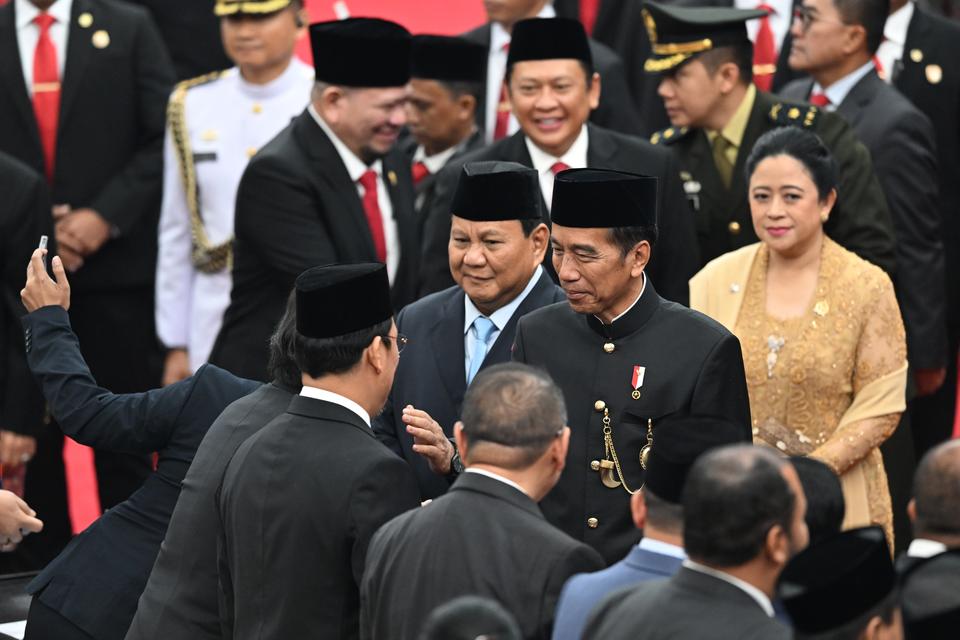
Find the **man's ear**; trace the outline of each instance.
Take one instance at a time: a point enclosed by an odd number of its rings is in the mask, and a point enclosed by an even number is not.
[[[644,530],[647,516],[647,506],[645,501],[645,497],[643,489],[632,495],[630,503],[632,517],[635,527],[639,530]]]
[[[458,453],[460,454],[461,460],[465,465],[469,456],[468,451],[468,442],[464,430],[462,421],[457,421],[454,426],[454,438]]]
[[[649,241],[643,240],[634,246],[627,258],[630,262],[631,277],[639,277],[649,262],[652,249]]]
[[[917,514],[916,509],[916,499],[912,497],[910,501],[909,501],[906,509],[908,517],[911,523],[911,524],[915,526]]]
[[[785,566],[790,558],[790,542],[786,530],[779,524],[775,524],[768,530],[765,541],[765,552],[771,562],[778,566]]]
[[[458,109],[458,116],[461,121],[466,122],[472,122],[475,118],[475,113],[477,106],[477,101],[476,97],[468,93],[464,93],[459,96],[456,101]]]
[[[381,336],[375,336],[364,352],[363,356],[374,370],[379,374],[383,372],[386,367],[386,359],[385,354],[387,350],[384,340]]]

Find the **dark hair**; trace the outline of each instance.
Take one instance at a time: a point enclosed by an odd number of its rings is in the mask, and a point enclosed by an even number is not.
[[[390,340],[387,336],[392,326],[392,318],[367,328],[332,338],[308,338],[297,332],[294,341],[295,359],[300,370],[314,378],[329,374],[343,373],[351,369],[360,361],[363,351],[370,345],[374,338],[380,336],[389,348]]]
[[[269,359],[267,369],[269,378],[278,385],[290,391],[297,392],[302,386],[301,371],[296,361],[295,352],[296,328],[296,295],[295,290],[289,294],[285,311],[269,339]]]
[[[435,608],[428,616],[419,636],[419,640],[474,640],[481,637],[499,640],[521,640],[522,635],[517,622],[513,615],[497,601],[490,598],[473,595],[464,595],[449,601]]]
[[[684,546],[691,559],[719,567],[732,567],[744,564],[757,556],[763,550],[769,530],[776,525],[781,525],[789,536],[797,498],[781,472],[787,462],[768,449],[751,445],[732,445],[719,448],[703,455],[694,463],[688,475],[682,496],[684,515]]]
[[[715,74],[721,65],[732,62],[738,67],[741,84],[748,85],[753,81],[753,46],[749,41],[738,45],[721,46],[704,52],[693,58],[699,60],[711,75]]]
[[[806,521],[809,531],[809,543],[813,544],[840,532],[845,513],[845,501],[839,479],[830,467],[817,459],[801,456],[793,456],[789,459],[797,473],[807,499]]]
[[[450,93],[452,98],[456,99],[464,95],[472,95],[476,100],[478,109],[480,105],[480,96],[484,89],[484,83],[477,81],[463,81],[441,80],[436,80],[446,91]]]
[[[529,218],[519,220],[524,236],[525,237],[529,237],[535,229],[546,222],[541,218]]]
[[[880,617],[884,624],[888,625],[892,624],[896,610],[899,608],[899,595],[897,589],[893,589],[888,595],[861,615],[837,628],[818,633],[808,634],[797,631],[794,636],[794,640],[858,640],[870,621],[875,617]]]
[[[567,414],[562,393],[546,372],[521,363],[503,363],[482,370],[471,383],[465,395],[462,412],[463,431],[472,447],[479,443],[495,444],[515,450],[520,454],[515,464],[507,465],[513,468],[524,468],[539,458],[566,424]]]
[[[585,75],[587,88],[589,89],[592,84],[592,77],[595,71],[592,63],[583,60],[577,59],[578,63]],[[505,82],[509,91],[510,84],[515,63],[508,65],[508,66],[505,72]],[[535,62],[538,60],[528,60]]]
[[[609,239],[620,249],[622,257],[626,257],[638,243],[645,240],[650,244],[652,249],[656,242],[658,237],[658,228],[655,224],[648,226],[614,227],[609,229]]]
[[[916,515],[914,535],[926,534],[960,536],[960,441],[950,441],[941,444],[926,453],[921,460],[914,477],[914,494]]]
[[[683,509],[682,505],[670,502],[659,497],[644,487],[643,495],[647,510],[646,521],[648,525],[663,531],[676,534],[681,532],[683,528]]]
[[[834,4],[844,23],[850,25],[861,25],[865,30],[867,51],[871,56],[876,53],[884,37],[884,28],[889,12],[890,4],[889,0],[834,0]]]
[[[818,136],[810,131],[797,127],[787,126],[771,130],[761,135],[754,145],[746,161],[745,168],[747,184],[760,162],[770,157],[785,155],[794,159],[804,167],[817,189],[819,202],[823,202],[831,190],[837,190],[837,172],[836,163],[831,153]]]

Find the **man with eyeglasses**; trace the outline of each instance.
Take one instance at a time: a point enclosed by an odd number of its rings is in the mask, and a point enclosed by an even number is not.
[[[454,428],[457,443],[467,467],[448,493],[426,507],[399,516],[382,527],[371,542],[361,588],[361,639],[416,640],[432,609],[456,597],[469,594],[490,597],[504,604],[517,619],[524,638],[549,638],[556,603],[565,580],[572,575],[603,568],[599,553],[550,525],[536,503],[552,490],[565,466],[570,435],[563,394],[547,373],[524,364],[505,363],[481,371],[465,395],[462,420]]]
[[[378,442],[371,428],[371,417],[381,411],[391,388],[403,340],[394,324],[386,265],[376,263],[313,267],[296,278],[296,330],[293,342],[293,356],[301,371],[303,386],[285,412],[241,445],[227,467],[216,500],[220,521],[218,551],[221,625],[226,638],[356,638],[359,612],[359,587],[370,537],[384,522],[419,504],[417,486],[409,466]]]
[[[298,273],[317,264],[379,262],[387,264],[394,308],[399,309],[416,298],[419,245],[409,160],[394,145],[405,122],[406,88],[410,75],[411,35],[397,23],[371,18],[355,18],[311,24],[310,34],[316,78],[309,106],[252,158],[241,178],[236,198],[233,288],[221,329],[212,349],[210,362],[250,379],[264,379],[267,365],[267,337],[283,311],[286,298]]]
[[[510,161],[469,162],[461,169],[448,223],[451,227],[447,249],[449,269],[457,285],[424,298],[404,308],[397,317],[398,327],[413,338],[413,346],[401,361],[386,410],[373,421],[378,438],[408,462],[416,474],[423,500],[443,495],[461,468],[451,441],[454,422],[459,419],[465,392],[476,374],[494,364],[509,361],[518,319],[528,312],[564,300],[564,295],[541,266],[550,236],[542,211],[537,171]]]
[[[645,63],[646,72],[660,75],[659,91],[673,126],[652,135],[651,142],[668,146],[678,155],[684,188],[696,220],[701,260],[704,264],[724,253],[758,241],[750,217],[743,165],[756,140],[765,132],[783,125],[807,128],[819,135],[832,152],[838,164],[840,198],[825,227],[829,236],[843,246],[892,273],[895,264],[893,231],[887,204],[868,152],[841,118],[805,103],[784,102],[756,88],[752,82],[753,46],[748,37],[745,22],[765,15],[763,11],[726,8],[687,8],[650,3],[645,4],[646,25],[653,44],[653,54]]]

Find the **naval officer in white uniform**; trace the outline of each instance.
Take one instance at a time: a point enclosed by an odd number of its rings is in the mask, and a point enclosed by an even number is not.
[[[189,376],[207,360],[230,300],[235,199],[240,179],[250,158],[306,107],[314,79],[313,69],[293,56],[296,42],[305,33],[306,19],[301,0],[217,0],[214,11],[220,18],[224,48],[237,66],[180,83],[170,99],[165,145],[163,199],[160,222],[156,290],[156,324],[159,338],[167,349],[163,380],[165,385]]]

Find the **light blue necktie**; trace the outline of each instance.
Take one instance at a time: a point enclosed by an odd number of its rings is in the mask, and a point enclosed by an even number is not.
[[[483,316],[479,316],[473,321],[472,325],[476,333],[471,346],[472,356],[469,370],[467,374],[466,381],[468,386],[481,366],[488,349],[488,342],[492,334],[496,329],[496,325],[489,319]]]

